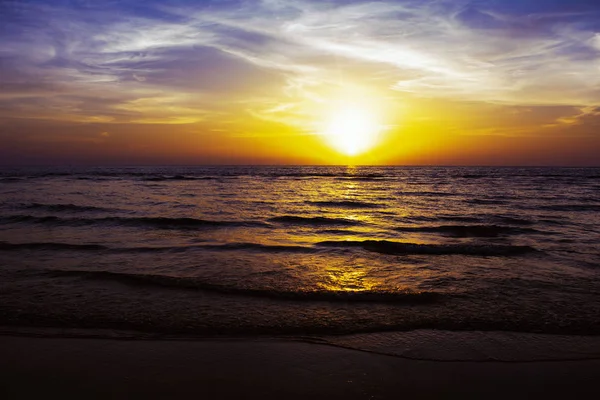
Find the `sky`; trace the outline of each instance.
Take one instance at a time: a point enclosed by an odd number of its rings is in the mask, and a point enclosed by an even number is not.
[[[20,1],[0,0],[0,165],[361,164],[420,165],[538,165],[600,166],[600,3],[596,0],[474,0],[328,1],[298,0],[196,1],[70,0]]]

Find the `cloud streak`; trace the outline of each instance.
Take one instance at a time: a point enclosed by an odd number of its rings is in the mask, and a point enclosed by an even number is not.
[[[126,123],[187,123],[215,120],[241,112],[268,119],[282,112],[301,113],[297,107],[279,105],[321,101],[326,89],[347,85],[375,85],[386,95],[525,106],[559,106],[592,107],[600,104],[600,7],[590,8],[588,2],[577,3],[572,10],[546,6],[540,1],[524,13],[522,9],[494,1],[421,1],[335,2],[266,0],[231,2],[180,2],[161,3],[110,2],[104,7],[91,7],[85,3],[3,2],[3,28],[0,34],[0,116],[64,119]]]

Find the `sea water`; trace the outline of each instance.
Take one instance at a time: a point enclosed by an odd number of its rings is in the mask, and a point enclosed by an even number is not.
[[[600,169],[550,168],[374,167],[231,167],[40,168],[2,169],[0,176],[0,322],[1,326],[125,330],[158,335],[215,336],[290,335],[294,336],[347,335],[429,329],[457,331],[501,331],[558,334],[600,335]]]

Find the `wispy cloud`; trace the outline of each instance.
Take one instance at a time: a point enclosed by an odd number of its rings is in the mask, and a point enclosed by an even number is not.
[[[300,112],[297,107],[277,105],[319,101],[324,88],[350,84],[375,85],[390,95],[506,104],[511,106],[542,105],[597,106],[600,102],[600,29],[598,8],[587,11],[538,8],[524,13],[493,1],[418,1],[338,2],[265,0],[232,2],[161,2],[140,7],[130,2],[108,2],[104,7],[74,6],[40,2],[3,2],[3,29],[0,33],[0,115],[92,121],[185,123],[223,117],[223,113],[250,110],[250,114],[269,119],[284,112]],[[239,106],[253,100],[255,107]]]

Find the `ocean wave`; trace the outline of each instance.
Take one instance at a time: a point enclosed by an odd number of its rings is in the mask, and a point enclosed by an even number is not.
[[[558,204],[554,205],[543,205],[535,208],[552,211],[575,212],[598,211],[600,211],[600,204]]]
[[[315,248],[301,246],[271,245],[266,245],[254,243],[226,243],[228,244],[216,245],[203,245],[200,247],[211,250],[243,250],[264,252],[271,253],[283,252],[304,253],[315,253]]]
[[[86,279],[112,281],[130,285],[160,287],[175,289],[197,290],[230,295],[257,297],[263,297],[278,300],[309,301],[340,302],[400,303],[430,303],[438,300],[441,295],[436,292],[424,292],[381,290],[363,291],[355,291],[297,290],[291,291],[271,289],[240,287],[216,284],[204,281],[198,278],[145,274],[120,273],[105,271],[46,270],[45,274],[54,277],[76,277]]]
[[[433,223],[442,221],[457,222],[476,224],[502,224],[524,226],[533,225],[537,222],[530,219],[500,215],[486,214],[480,214],[476,215],[445,215],[423,216],[412,216],[408,219],[418,222],[433,222]]]
[[[342,208],[351,208],[365,209],[378,208],[379,206],[378,204],[374,203],[358,201],[351,201],[308,201],[307,204],[323,207]]]
[[[80,218],[76,218],[62,219],[58,217],[54,216],[50,216],[40,217],[29,215],[13,215],[9,216],[0,217],[0,223],[27,223],[50,224],[56,224],[57,222],[62,220],[68,222],[76,221],[77,220],[81,220]]]
[[[45,177],[55,177],[68,176],[72,176],[77,175],[76,173],[68,172],[46,172],[48,173],[43,173],[37,174],[34,176]]]
[[[415,170],[411,168],[387,168],[383,171],[379,169],[375,171],[369,168],[349,171],[344,168],[284,168],[258,167],[191,168],[161,168],[121,169],[82,169],[47,171],[26,171],[0,174],[0,178],[15,175],[21,176],[26,175],[34,178],[39,177],[77,177],[81,176],[98,177],[111,177],[122,178],[137,177],[142,179],[156,177],[180,176],[197,179],[199,177],[209,175],[215,178],[260,177],[273,178],[306,178],[319,177],[363,180],[376,179],[387,179],[406,178],[406,172]],[[448,169],[436,172],[431,169],[420,169],[428,174],[429,178],[449,180],[474,179],[521,178],[539,178],[546,179],[553,178],[575,180],[587,179],[592,180],[600,179],[598,173],[594,170],[564,171],[560,173],[548,173],[541,169],[532,169],[525,173],[514,170],[485,170],[477,169],[464,171]],[[410,180],[418,179],[423,174],[418,174]]]
[[[191,229],[205,227],[271,227],[267,223],[256,221],[237,221],[215,220],[208,220],[185,217],[180,218],[158,217],[111,217],[102,219],[100,221],[104,220],[110,223],[114,223],[135,226],[143,226],[166,229]]]
[[[109,177],[95,177],[83,176],[79,176],[73,179],[84,181],[104,181],[111,180],[111,178]]]
[[[36,250],[40,249],[51,250],[92,250],[90,251],[106,250],[109,248],[101,245],[89,244],[70,244],[66,243],[44,242],[16,243],[0,242],[0,250],[10,251],[13,250]]]
[[[31,175],[30,178],[44,178],[65,177],[69,177],[73,179],[84,180],[100,180],[108,178],[119,179],[127,179],[134,178],[140,180],[147,180],[151,181],[156,180],[193,180],[216,179],[228,176],[226,174],[215,176],[207,176],[204,172],[202,175],[198,174],[180,174],[170,175],[158,172],[157,173],[149,172],[127,172],[91,171],[88,170],[83,172],[61,172],[39,173]]]
[[[394,178],[383,176],[385,175],[359,175],[357,176],[347,175],[345,176],[338,176],[335,178],[336,180],[349,181],[362,181],[366,182],[373,181],[387,181],[392,179]]]
[[[515,227],[498,225],[442,225],[440,226],[427,226],[405,227],[397,227],[393,229],[402,232],[427,232],[438,233],[458,237],[496,237],[502,235],[533,233],[543,233],[543,232],[530,228]]]
[[[275,253],[314,253],[318,250],[312,247],[283,245],[266,245],[255,243],[228,243],[224,244],[209,244],[173,246],[139,247],[113,248],[105,248],[109,251],[119,253],[173,253],[184,252],[194,250],[223,251],[236,251],[241,250],[254,252]]]
[[[89,251],[99,251],[115,253],[173,253],[184,252],[192,250],[227,251],[235,251],[240,250],[271,253],[314,253],[319,250],[312,247],[297,246],[267,245],[252,243],[207,244],[184,246],[166,246],[146,247],[142,246],[134,247],[110,247],[102,245],[90,244],[77,244],[50,242],[42,242],[12,243],[0,241],[0,250],[8,251],[15,250],[66,250]]]
[[[526,218],[512,217],[500,215],[492,215],[490,216],[483,216],[484,219],[491,221],[495,221],[501,223],[516,225],[531,225],[535,224],[535,221]]]
[[[509,202],[505,200],[495,199],[469,199],[465,201],[465,202],[469,204],[480,205],[504,205],[508,203]]]
[[[383,254],[398,255],[460,255],[483,256],[510,256],[530,253],[538,251],[532,247],[528,246],[492,245],[443,244],[439,245],[429,244],[420,244],[396,242],[384,240],[366,240],[364,241],[325,241],[317,243],[316,246],[347,248],[360,248],[369,251]]]
[[[21,205],[23,209],[36,209],[53,212],[107,212],[114,211],[113,209],[91,206],[81,206],[73,204],[51,204],[33,203]]]
[[[315,233],[322,234],[345,235],[357,235],[361,234],[361,232],[353,231],[354,230],[340,229],[321,229],[323,230],[319,230]]]
[[[26,177],[0,177],[0,183],[16,183],[24,181],[28,180],[27,179]]]
[[[148,227],[160,229],[194,229],[206,227],[218,228],[219,227],[271,227],[267,223],[256,221],[232,221],[206,220],[193,218],[145,217],[116,217],[94,218],[63,218],[55,216],[47,216],[41,217],[29,215],[14,215],[10,216],[0,217],[0,222],[5,223],[21,223],[44,224],[58,226],[78,226],[101,225],[117,225],[139,227]]]
[[[319,252],[323,248],[361,248],[368,251],[384,254],[401,255],[461,255],[484,256],[509,256],[530,253],[538,250],[528,246],[492,245],[439,245],[406,243],[383,240],[365,240],[363,241],[325,241],[319,242],[313,247],[287,245],[268,245],[253,243],[204,244],[184,246],[112,247],[95,244],[78,244],[51,242],[38,242],[18,243],[0,242],[0,251],[35,250],[84,251],[118,253],[177,253],[197,250],[216,251],[245,251],[267,253],[298,253],[311,254]]]
[[[410,192],[402,191],[397,193],[398,195],[403,196],[425,197],[433,197],[431,198],[440,197],[451,197],[458,196],[454,193],[442,192],[422,191],[418,191]]]
[[[419,223],[423,222],[432,223],[438,223],[442,221],[454,222],[471,223],[482,223],[483,219],[480,217],[460,215],[435,215],[431,216],[421,215],[414,215],[406,218],[405,220],[411,221]]]
[[[352,226],[358,225],[362,224],[358,221],[340,218],[318,217],[304,217],[298,216],[286,215],[272,218],[268,221],[274,222],[293,225],[330,226]]]
[[[310,178],[315,177],[319,178],[323,177],[327,178],[328,177],[339,179],[354,180],[372,180],[377,179],[386,178],[387,176],[383,174],[373,173],[361,174],[339,173],[332,173],[326,172],[322,173],[316,172],[308,172],[304,173],[302,172],[298,173],[294,172],[290,173],[277,172],[273,173],[268,173],[263,176],[267,176],[277,178],[286,178],[290,177],[299,178]]]
[[[318,178],[323,177],[327,178],[328,177],[339,177],[341,174],[331,173],[319,173],[315,172],[299,173],[289,172],[291,173],[258,173],[248,175],[250,176],[258,176],[274,178],[309,178],[316,177]]]
[[[144,180],[149,181],[188,181],[209,180],[215,180],[220,178],[212,176],[195,176],[177,175],[174,176],[156,176],[144,178]]]
[[[464,179],[473,179],[488,178],[491,176],[489,175],[485,174],[467,174],[459,176]]]

